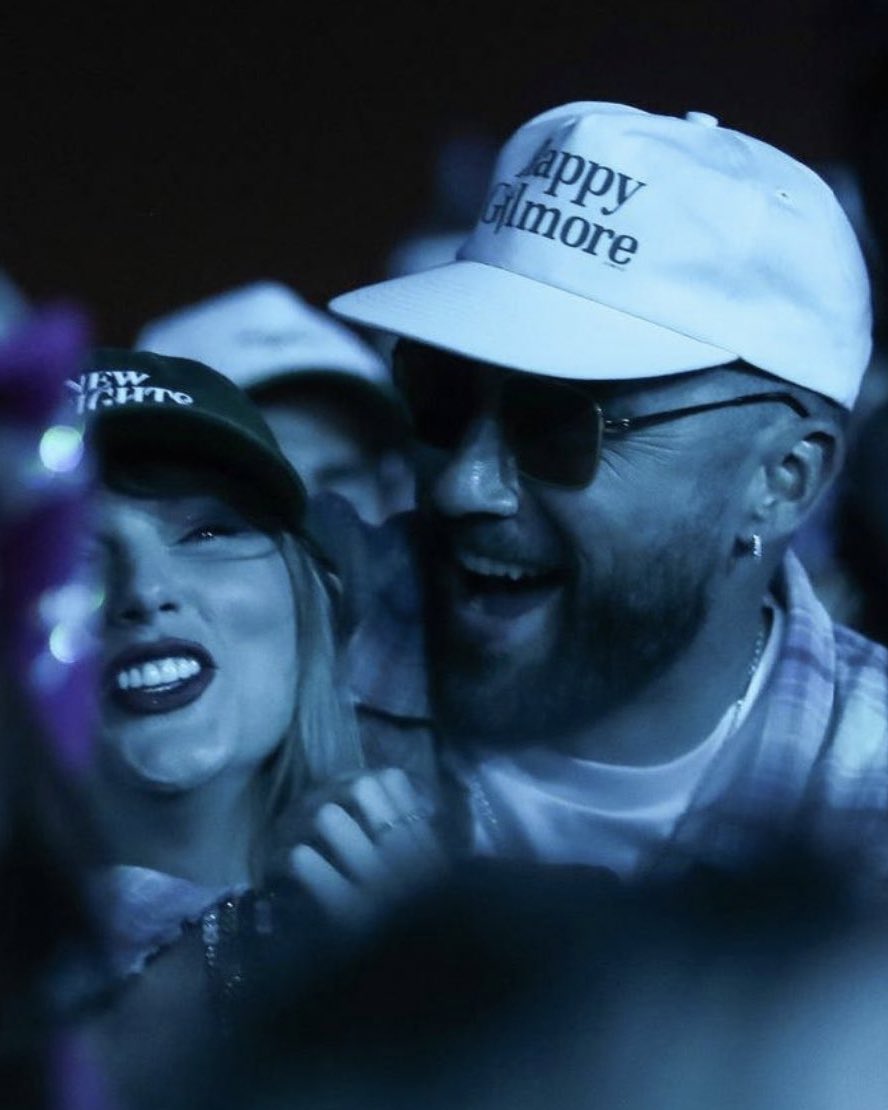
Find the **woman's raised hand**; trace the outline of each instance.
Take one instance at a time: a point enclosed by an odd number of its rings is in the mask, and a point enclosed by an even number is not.
[[[446,868],[446,857],[432,824],[434,814],[402,770],[393,768],[365,773],[330,786],[315,794],[306,817],[305,835],[289,855],[291,873],[335,919],[349,927],[364,928],[386,914],[390,908],[442,876]]]

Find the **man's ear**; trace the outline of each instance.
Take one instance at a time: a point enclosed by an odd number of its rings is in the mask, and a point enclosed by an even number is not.
[[[798,426],[782,429],[764,449],[761,465],[750,488],[749,513],[752,529],[771,541],[788,540],[809,516],[840,470],[845,452],[844,433],[835,423],[810,418]]]

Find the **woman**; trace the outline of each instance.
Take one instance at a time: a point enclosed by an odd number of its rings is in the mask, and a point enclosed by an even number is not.
[[[301,527],[304,497],[300,481],[281,456],[258,414],[235,386],[199,363],[108,349],[98,352],[73,386],[78,410],[85,416],[100,468],[101,486],[92,556],[106,583],[99,746],[91,783],[94,807],[114,862],[180,880],[174,888],[188,905],[263,884],[279,847],[279,824],[293,798],[306,786],[361,767],[355,723],[337,692],[332,624],[333,579]],[[128,874],[124,886],[156,886],[157,878]],[[149,953],[133,952],[132,970]]]
[[[331,803],[317,812],[313,852],[324,851],[302,882],[324,904],[331,869],[354,892],[382,886],[381,878],[426,851],[424,817],[405,777],[396,772],[354,781],[362,763],[355,722],[337,684],[334,635],[335,579],[303,527],[304,491],[259,414],[236,386],[202,364],[144,353],[104,349],[69,386],[100,465],[101,489],[93,557],[106,582],[100,737],[89,789],[112,864],[96,887],[109,924],[115,965],[122,976],[145,972],[122,993],[105,1034],[125,1041],[129,1078],[154,1074],[166,1050],[175,1056],[183,1030],[205,1022],[207,1005],[229,1007],[248,983],[250,956],[280,924],[310,932],[308,899],[279,898],[275,876],[290,868],[301,804],[307,795],[346,781],[353,814]],[[150,1053],[140,1061],[140,1044],[150,1043]]]

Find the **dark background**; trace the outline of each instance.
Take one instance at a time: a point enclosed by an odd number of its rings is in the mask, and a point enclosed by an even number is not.
[[[690,108],[714,113],[726,124],[767,139],[810,162],[846,157],[865,84],[882,64],[885,18],[878,0],[747,0],[743,3],[592,0],[586,3],[376,5],[335,3],[274,9],[205,7],[200,17],[163,16],[158,8],[118,5],[105,11],[21,9],[3,17],[0,76],[3,103],[0,266],[35,300],[73,294],[92,310],[101,342],[126,344],[150,317],[256,277],[282,278],[318,305],[344,289],[378,277],[392,242],[422,222],[431,201],[431,161],[442,138],[470,127],[499,141],[531,114],[569,99],[610,99],[680,115]]]

